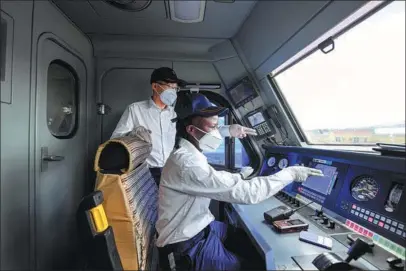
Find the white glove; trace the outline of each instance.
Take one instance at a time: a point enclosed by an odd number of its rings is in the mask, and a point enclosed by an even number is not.
[[[243,179],[245,179],[253,173],[254,169],[251,167],[242,167],[240,171],[240,173]]]
[[[257,135],[257,133],[255,129],[253,129],[239,125],[240,124],[231,124],[229,128],[230,135],[237,138],[243,138],[247,136],[248,135]]]
[[[324,175],[322,171],[318,169],[311,168],[302,166],[291,166],[284,169],[282,170],[288,172],[292,175],[294,180],[300,182],[304,182],[310,176],[318,176],[323,177]]]

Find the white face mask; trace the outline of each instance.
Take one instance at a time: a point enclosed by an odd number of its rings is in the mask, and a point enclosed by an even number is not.
[[[168,106],[173,106],[177,98],[177,91],[175,90],[176,89],[170,88],[165,90],[160,94],[160,98],[163,103]]]
[[[206,132],[202,130],[195,126],[195,128],[206,134],[199,140],[195,138],[199,143],[199,148],[204,151],[215,151],[221,144],[223,139],[218,129],[215,129],[210,132]]]

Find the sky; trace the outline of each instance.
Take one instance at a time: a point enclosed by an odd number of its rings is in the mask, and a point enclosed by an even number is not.
[[[304,130],[319,129],[334,129],[353,128],[387,124],[401,123],[405,121],[405,6],[405,1],[395,1],[348,31],[335,40],[335,49],[326,55],[319,50],[275,77],[280,88],[301,126]]]

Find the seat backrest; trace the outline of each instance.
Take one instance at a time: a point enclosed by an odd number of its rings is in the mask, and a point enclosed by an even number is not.
[[[96,155],[95,166],[97,177],[95,189],[103,192],[104,200],[103,204],[109,225],[113,228],[116,244],[124,270],[155,270],[158,264],[155,244],[156,232],[155,225],[157,218],[158,196],[158,188],[149,170],[146,160],[152,149],[151,137],[148,131],[143,127],[138,127],[128,136],[109,140],[100,146]]]

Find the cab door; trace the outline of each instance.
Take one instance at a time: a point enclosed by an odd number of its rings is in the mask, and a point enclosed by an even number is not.
[[[38,43],[36,75],[36,114],[35,153],[36,157],[35,212],[35,256],[37,269],[67,269],[74,268],[77,261],[77,239],[75,213],[78,205],[84,193],[86,178],[86,120],[86,69],[81,59],[64,45],[53,38],[42,38]]]

